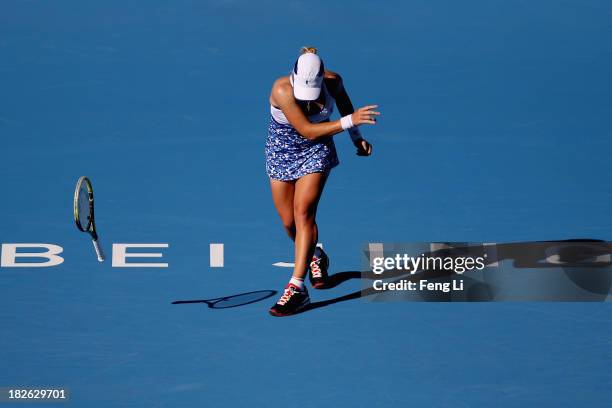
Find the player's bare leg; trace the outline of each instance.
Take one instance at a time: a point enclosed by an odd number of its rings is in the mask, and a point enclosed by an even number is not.
[[[327,177],[327,173],[313,173],[302,177],[295,182],[271,181],[273,199],[286,231],[295,243],[295,263],[294,272],[282,295],[275,305],[270,310],[270,314],[277,316],[287,316],[301,311],[311,302],[304,283],[304,278],[310,264],[317,239],[318,231],[315,220],[318,203]]]
[[[316,215],[318,204],[326,182],[328,173],[313,173],[304,176],[297,180],[295,187],[294,200],[294,220],[296,228],[295,243],[295,264],[293,276],[297,278],[304,279],[311,261],[318,236],[318,229],[316,223]]]

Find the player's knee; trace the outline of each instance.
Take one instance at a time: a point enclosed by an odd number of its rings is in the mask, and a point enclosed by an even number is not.
[[[296,205],[294,209],[294,217],[296,225],[303,225],[315,222],[314,221],[314,211],[308,206]]]

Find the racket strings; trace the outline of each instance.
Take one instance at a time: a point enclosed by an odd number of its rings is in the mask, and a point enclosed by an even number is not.
[[[89,229],[91,218],[90,204],[89,195],[87,188],[83,185],[79,191],[78,203],[79,211],[79,223],[84,231],[85,230]]]

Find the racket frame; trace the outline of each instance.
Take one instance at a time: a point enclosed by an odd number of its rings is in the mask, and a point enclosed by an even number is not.
[[[74,197],[74,220],[78,229],[83,232],[87,232],[91,235],[93,244],[98,260],[98,261],[103,262],[105,258],[101,247],[98,241],[98,236],[95,225],[94,204],[94,199],[93,188],[90,180],[85,176],[81,176],[78,180],[76,185]],[[87,225],[84,229],[81,220],[81,215],[79,209],[79,202],[80,192],[83,185],[85,185],[88,194],[89,218]]]

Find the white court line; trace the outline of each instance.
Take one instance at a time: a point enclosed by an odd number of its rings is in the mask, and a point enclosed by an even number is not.
[[[296,265],[295,264],[291,262],[276,262],[271,265],[278,267],[291,268],[292,268]],[[316,246],[322,249],[323,249],[323,244],[318,242]]]
[[[277,262],[272,264],[273,266],[280,267],[291,268],[295,266],[295,264],[290,262]]]
[[[210,267],[224,267],[224,244],[220,243],[210,243]]]

